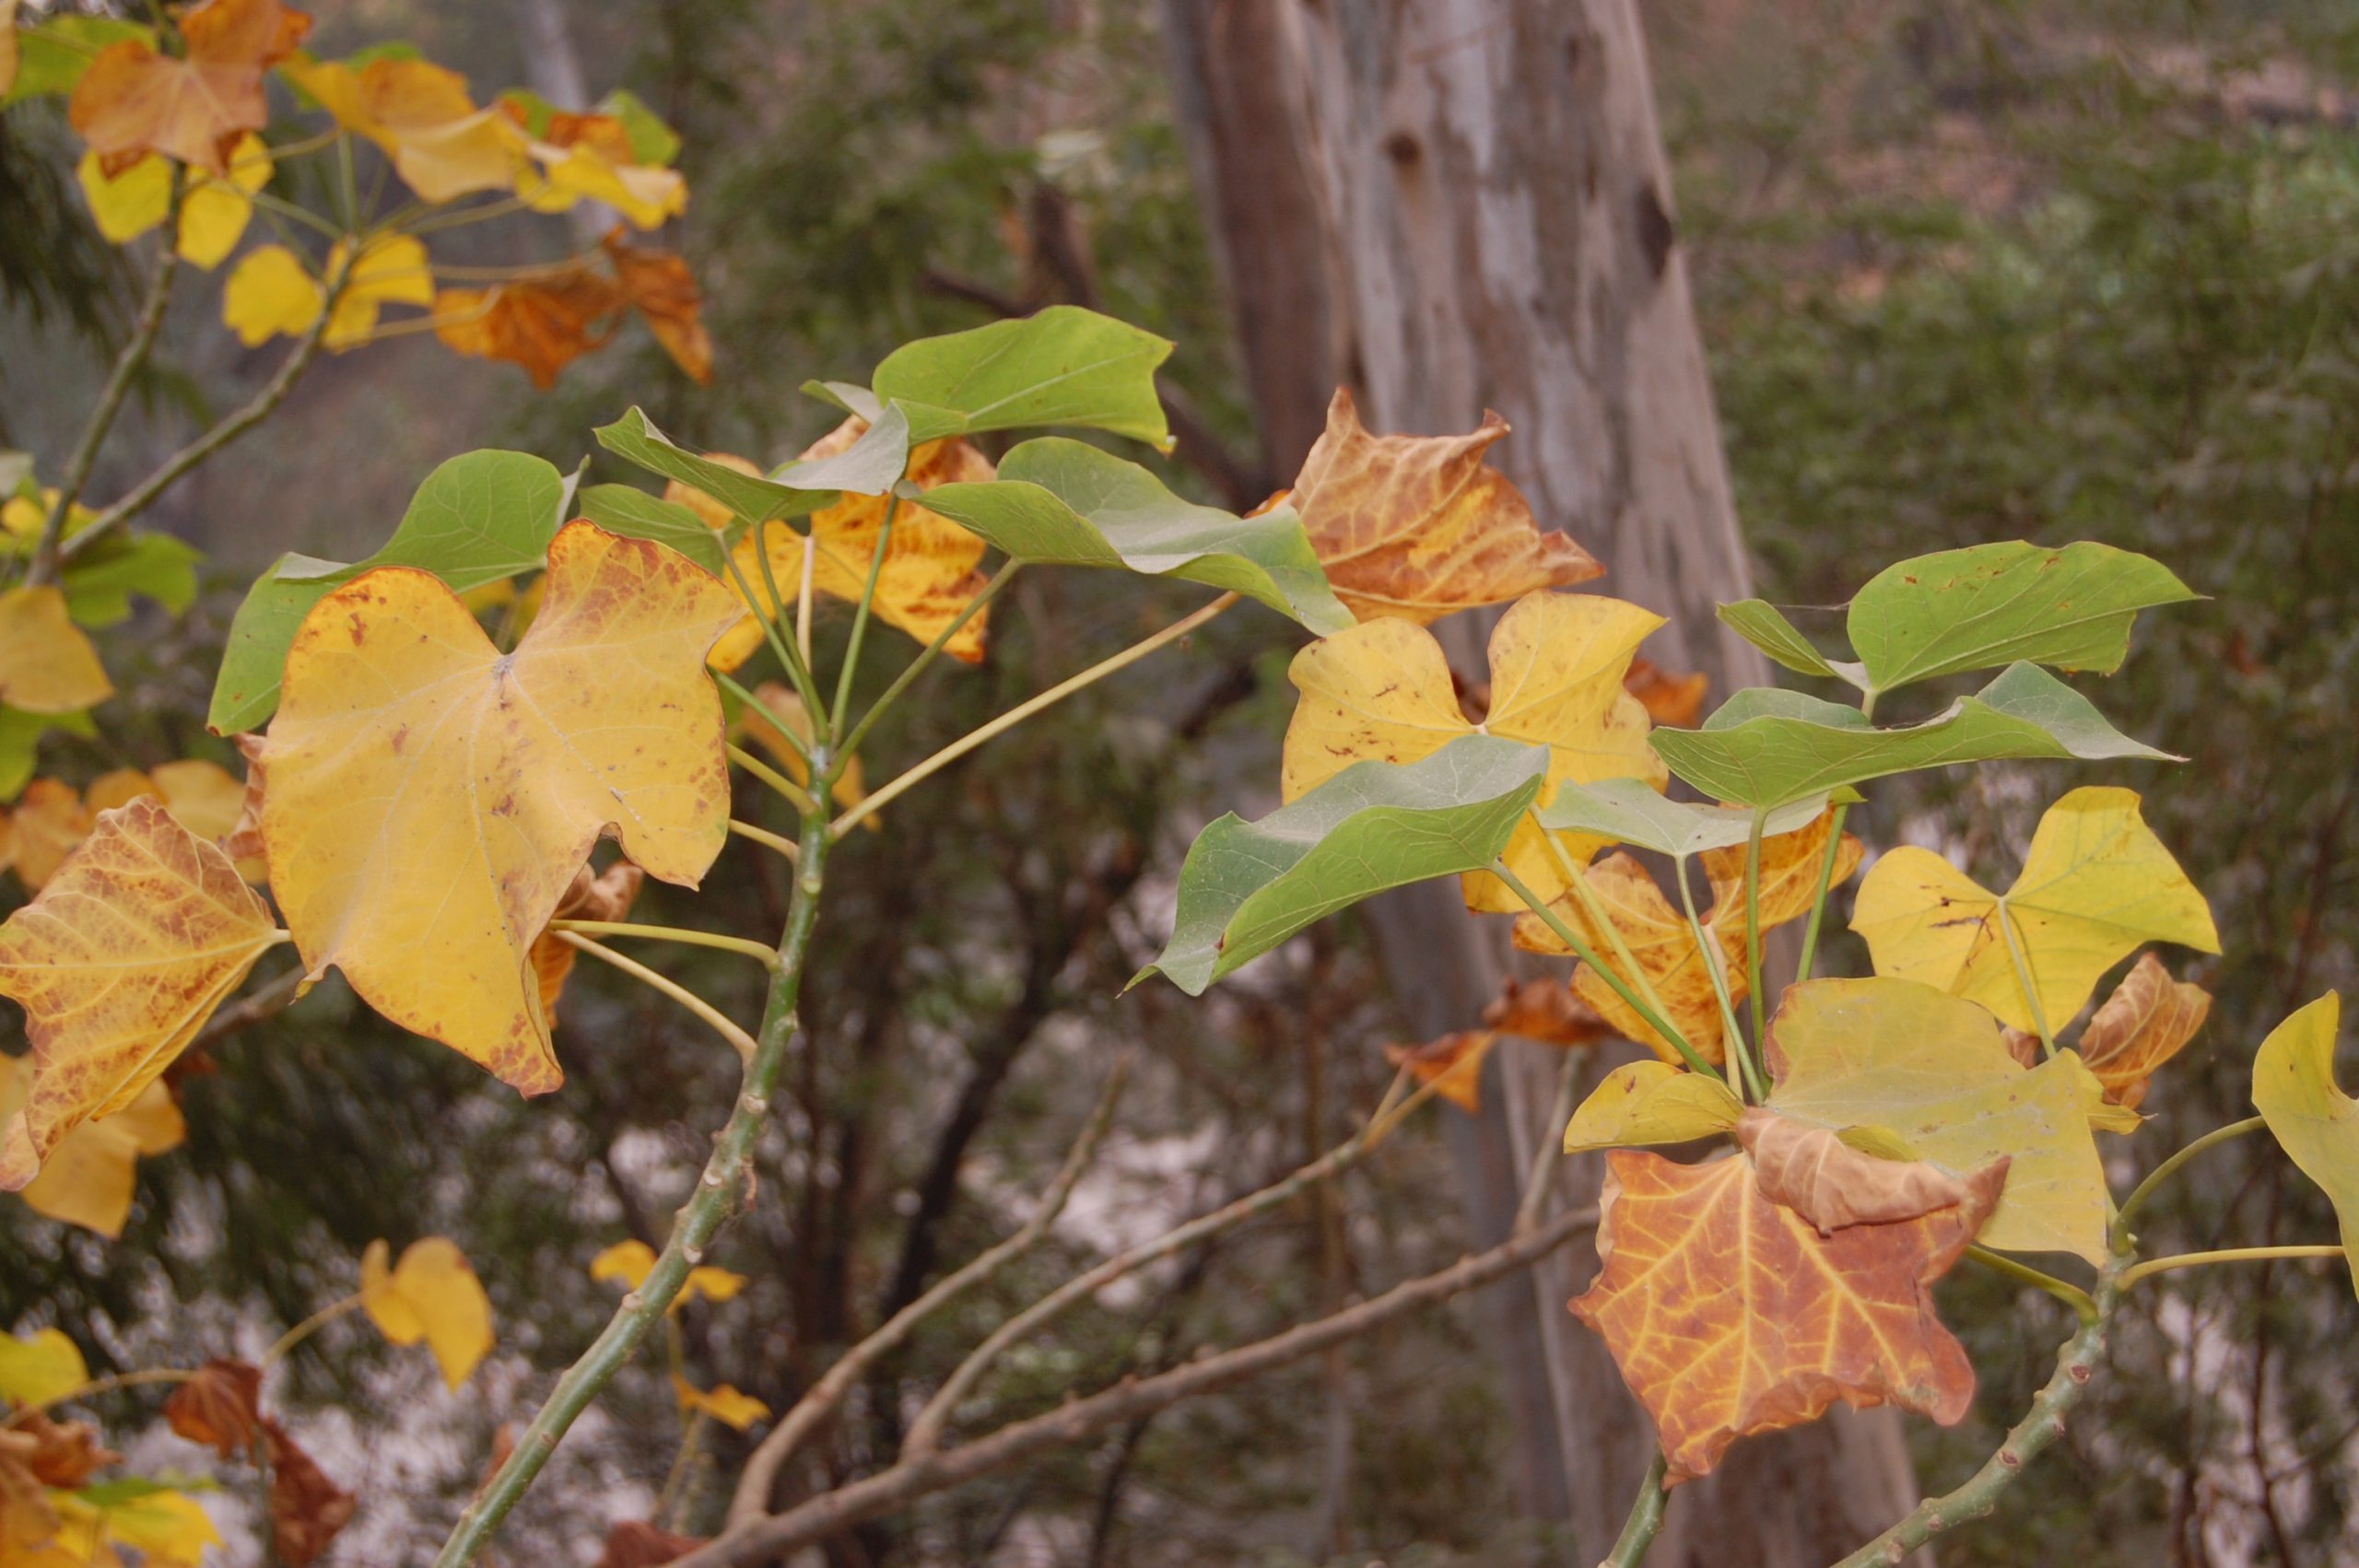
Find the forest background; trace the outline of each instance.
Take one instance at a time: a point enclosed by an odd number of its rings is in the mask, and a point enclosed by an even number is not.
[[[2191,766],[2145,780],[2147,815],[2212,898],[2227,952],[2193,973],[2220,1001],[2159,1112],[2185,1132],[2243,1115],[2250,1043],[2296,1002],[2359,974],[2359,8],[2347,5],[1653,0],[1641,6],[1678,216],[1756,591],[1780,604],[1836,603],[1887,559],[1984,539],[2099,539],[2157,556],[2211,598],[2142,626],[2140,656],[2102,698]],[[321,365],[276,419],[164,499],[151,518],[205,551],[210,589],[194,613],[113,642],[121,698],[102,741],[51,740],[42,768],[69,778],[225,749],[203,730],[210,672],[243,583],[282,550],[351,559],[379,540],[435,462],[487,444],[577,463],[587,431],[631,404],[700,445],[785,458],[831,422],[799,382],[862,371],[895,343],[1078,299],[1179,341],[1167,380],[1189,416],[1173,483],[1234,505],[1285,482],[1257,430],[1153,0],[505,0],[469,6],[318,4],[323,55],[395,35],[487,82],[625,84],[679,128],[694,204],[670,233],[705,287],[718,373],[696,387],[638,330],[536,393],[521,372],[399,339]],[[767,1162],[783,1194],[732,1230],[726,1261],[755,1281],[730,1314],[687,1317],[691,1349],[778,1406],[819,1357],[1005,1228],[1055,1162],[1119,1042],[1145,1052],[1121,1131],[1048,1246],[904,1352],[888,1387],[1073,1265],[1275,1176],[1336,1140],[1392,1074],[1379,1043],[1415,1037],[1356,925],[1321,928],[1196,1009],[1120,987],[1167,931],[1177,858],[1217,802],[1267,810],[1290,639],[1235,617],[1023,731],[886,818],[899,874],[830,908],[811,1025],[847,1046],[804,1082]],[[220,1046],[184,1151],[147,1164],[131,1232],[114,1247],[0,1204],[0,1316],[108,1325],[92,1365],[172,1363],[349,1288],[349,1260],[373,1237],[447,1234],[477,1263],[500,1315],[499,1352],[464,1396],[339,1327],[292,1365],[308,1446],[363,1502],[340,1559],[399,1563],[471,1487],[492,1433],[607,1316],[587,1260],[627,1235],[654,1240],[734,1080],[662,1000],[585,974],[568,995],[568,1089],[528,1108],[454,1056],[408,1043],[335,985]],[[835,1562],[1539,1563],[1564,1543],[1515,1507],[1499,1359],[1469,1305],[956,1493],[830,1548]],[[2145,1301],[2072,1437],[1991,1524],[1942,1546],[1947,1563],[2347,1562],[2359,1500],[2359,1314],[2342,1280],[2265,1269],[2212,1273]],[[1320,1201],[1222,1241],[1012,1362],[999,1396],[1013,1411],[1256,1335],[1466,1249],[1447,1139],[1423,1122]],[[63,118],[34,103],[0,118],[0,444],[57,461],[135,309],[135,278],[87,222]],[[946,679],[878,745],[911,757],[1168,617],[1169,604],[1071,574],[1025,578],[987,665]],[[525,1504],[518,1537],[593,1550],[609,1518],[645,1515],[672,1452],[671,1389],[652,1364],[622,1380]],[[268,375],[190,299],[91,488],[111,495]],[[2258,1146],[2171,1198],[2191,1246],[2231,1227],[2320,1235],[2325,1202]],[[1931,786],[1873,827],[1985,868],[2016,860],[2044,795]],[[1985,1374],[1977,1415],[1956,1433],[1910,1424],[1920,1480],[1954,1477],[2046,1376],[2047,1339],[1972,1343]],[[781,883],[733,852],[705,895],[773,923]],[[886,1398],[827,1450],[845,1473],[895,1441]],[[749,982],[717,960],[698,984],[718,998]],[[1967,1270],[1945,1293],[2012,1292]]]

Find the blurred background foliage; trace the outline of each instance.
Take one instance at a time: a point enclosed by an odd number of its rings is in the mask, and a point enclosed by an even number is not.
[[[2166,1141],[2244,1115],[2250,1048],[2291,1004],[2359,979],[2359,16],[2346,4],[1717,0],[1643,6],[1738,498],[1765,597],[1834,605],[1891,558],[1988,538],[2099,539],[2160,556],[2210,600],[2145,618],[2132,661],[2099,696],[2123,723],[2191,760],[2129,780],[2215,906],[2227,952],[2192,973],[2220,997],[2206,1034],[2147,1105]],[[799,381],[860,372],[898,341],[1062,299],[1091,303],[1179,340],[1170,377],[1203,457],[1174,482],[1233,504],[1266,490],[1171,111],[1150,0],[631,0],[557,9],[590,81],[630,86],[682,130],[694,205],[675,235],[706,287],[721,369],[698,390],[634,335],[535,396],[520,373],[399,339],[328,363],[274,424],[165,500],[158,518],[211,552],[218,581],[191,616],[116,634],[103,739],[51,741],[43,769],[80,784],[108,767],[228,753],[201,728],[212,657],[245,579],[284,548],[350,558],[381,537],[431,463],[472,446],[522,446],[571,468],[590,429],[635,402],[684,439],[779,459],[831,423]],[[1178,851],[1214,811],[1271,805],[1291,627],[1242,614],[1075,700],[898,804],[840,860],[792,1106],[761,1165],[774,1191],[715,1258],[755,1278],[745,1298],[686,1316],[689,1365],[783,1406],[835,1348],[1021,1218],[1121,1046],[1143,1051],[1116,1139],[1050,1247],[908,1347],[813,1461],[839,1477],[891,1450],[909,1406],[987,1323],[1078,1260],[1255,1186],[1344,1135],[1382,1091],[1389,1006],[1348,923],[1262,963],[1203,1007],[1118,989],[1164,927]],[[367,1241],[448,1233],[477,1261],[499,1309],[500,1352],[460,1396],[346,1324],[292,1363],[312,1452],[365,1501],[344,1560],[401,1563],[472,1484],[493,1433],[605,1319],[587,1259],[626,1234],[657,1239],[734,1086],[727,1056],[663,1001],[582,966],[560,1016],[566,1089],[526,1106],[449,1053],[404,1039],[331,983],[283,1016],[225,1039],[180,1081],[191,1144],[145,1166],[134,1227],[115,1248],[0,1204],[0,1322],[62,1322],[109,1364],[254,1350],[351,1281]],[[1457,1311],[859,1532],[830,1561],[1106,1562],[1553,1562],[1544,1531],[1507,1521],[1490,1364]],[[2069,1443],[1945,1562],[2318,1563],[2351,1561],[2359,1310],[2339,1275],[2283,1269],[2207,1274],[2150,1297]],[[995,1383],[980,1422],[1262,1331],[1461,1250],[1446,1159],[1421,1127],[1340,1189],[1072,1317]],[[125,272],[87,227],[48,106],[0,120],[0,434],[55,462],[125,314]],[[1075,574],[1028,577],[996,607],[990,663],[936,673],[872,745],[874,778],[1172,616],[1190,598]],[[677,1440],[665,1370],[651,1357],[564,1451],[517,1537],[587,1555],[607,1519],[648,1512]],[[1913,1426],[1929,1485],[1971,1465],[2046,1375],[2058,1325],[2047,1302],[1969,1273],[1948,1289],[1985,1375],[1978,1415],[1954,1433]],[[128,435],[99,472],[101,497],[269,373],[271,356],[237,351],[202,298],[185,302]],[[2329,1235],[2324,1200],[2255,1141],[2212,1154],[2151,1222],[2177,1246]],[[322,53],[404,36],[489,88],[530,79],[525,4],[321,3]],[[1878,792],[1870,837],[1942,844],[2003,882],[2057,777]],[[735,844],[696,899],[660,889],[641,918],[755,930],[784,899],[776,861]],[[709,1525],[740,1451],[725,1442],[674,1500],[685,1522]],[[675,970],[743,1014],[757,976],[685,951]],[[1322,1452],[1333,1398],[1360,1412],[1342,1467]]]

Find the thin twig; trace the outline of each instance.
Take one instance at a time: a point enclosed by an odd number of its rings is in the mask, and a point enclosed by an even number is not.
[[[638,923],[555,918],[547,927],[551,931],[640,938],[705,947],[734,953],[753,959],[774,970],[779,957],[772,947],[752,940],[697,930]]]
[[[800,813],[816,810],[815,796],[744,748],[732,743],[726,748],[730,759],[786,800]]]
[[[2220,1249],[2157,1258],[2136,1264],[2122,1274],[2121,1288],[2127,1289],[2150,1277],[2167,1271],[2227,1263],[2296,1258],[2340,1258],[2347,1256],[2345,1248],[2337,1245],[2313,1244]]]
[[[728,825],[730,831],[743,837],[774,850],[792,862],[798,858],[799,848],[792,839],[735,818],[731,818]]]
[[[851,1349],[820,1377],[755,1450],[738,1481],[728,1518],[733,1527],[758,1519],[768,1512],[770,1492],[780,1469],[837,1410],[866,1370],[902,1344],[922,1321],[974,1286],[992,1278],[1038,1242],[1056,1221],[1110,1126],[1115,1107],[1133,1064],[1136,1052],[1128,1049],[1116,1059],[1094,1109],[1030,1218],[1019,1230],[940,1281]]]
[[[1584,1056],[1578,1050],[1565,1049],[1559,1071],[1555,1102],[1536,1145],[1509,1235],[1523,1235],[1538,1223],[1553,1188],[1555,1172],[1564,1157],[1561,1146],[1563,1130],[1574,1113],[1579,1088],[1579,1071]]]

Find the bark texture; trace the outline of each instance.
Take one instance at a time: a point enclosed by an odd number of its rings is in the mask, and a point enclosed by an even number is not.
[[[1715,603],[1746,596],[1749,587],[1633,0],[1165,0],[1181,119],[1231,298],[1245,368],[1278,474],[1298,467],[1334,384],[1351,386],[1371,429],[1431,433],[1471,429],[1493,407],[1514,427],[1496,454],[1544,523],[1567,530],[1609,566],[1601,588],[1670,616],[1646,650],[1659,664],[1709,673],[1716,696],[1768,679],[1760,656],[1716,622]],[[1610,1549],[1651,1453],[1651,1433],[1602,1347],[1564,1309],[1597,1266],[1585,1239],[1490,1293],[1488,1323],[1514,1433],[1512,1491],[1525,1511],[1570,1521],[1583,1562]],[[1681,1489],[1650,1562],[1823,1563],[1873,1535],[1913,1504],[1916,1491],[1895,1421],[1880,1411],[1739,1445],[1719,1476]],[[1368,911],[1380,955],[1412,1026],[1429,1036],[1471,1025],[1513,965],[1502,921],[1469,920],[1450,885],[1437,883],[1380,899]],[[1511,1222],[1520,1174],[1550,1128],[1555,1053],[1512,1042],[1499,1052],[1483,1119],[1450,1118],[1475,1248],[1496,1244]],[[1460,615],[1435,627],[1461,670],[1481,680],[1490,615]],[[1590,1159],[1562,1168],[1560,1203],[1593,1202],[1601,1166]]]

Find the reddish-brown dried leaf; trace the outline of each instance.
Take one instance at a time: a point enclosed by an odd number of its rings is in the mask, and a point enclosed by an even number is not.
[[[8,1425],[0,1431],[0,1465],[15,1465],[42,1486],[70,1491],[88,1484],[95,1471],[120,1459],[121,1456],[100,1445],[97,1429],[81,1422],[55,1422],[41,1410],[28,1410],[12,1418]],[[7,1515],[9,1504],[6,1487],[0,1487],[0,1516]],[[8,1543],[6,1531],[0,1528],[0,1547]]]
[[[223,1459],[250,1457],[264,1420],[258,1407],[263,1373],[255,1366],[232,1359],[216,1359],[205,1363],[166,1401],[163,1411],[173,1433],[186,1439],[212,1446]]]
[[[1424,625],[1453,611],[1511,600],[1538,590],[1570,586],[1602,575],[1602,566],[1568,535],[1542,530],[1521,493],[1485,459],[1488,449],[1509,432],[1507,423],[1494,413],[1473,433],[1450,437],[1371,436],[1361,424],[1351,393],[1339,388],[1331,405],[1326,430],[1308,456],[1290,495],[1339,598],[1361,620],[1390,615]]]
[[[613,1526],[593,1568],[661,1568],[707,1542],[707,1538],[690,1538],[667,1531],[648,1521],[621,1521]]]
[[[1642,657],[1634,660],[1625,680],[1625,688],[1645,706],[1653,723],[1658,727],[1692,728],[1697,724],[1709,686],[1709,676],[1704,673],[1672,673]]]
[[[111,44],[92,61],[71,96],[68,117],[112,178],[150,153],[161,153],[217,174],[227,174],[229,153],[245,132],[262,129],[268,121],[263,77],[270,67],[292,53],[311,30],[311,17],[272,0],[211,0],[182,14],[180,27],[187,47],[184,57],[167,56],[143,39],[130,39]]]
[[[677,365],[698,384],[710,384],[712,373],[712,343],[700,317],[702,295],[684,259],[674,252],[629,244],[623,238],[627,230],[619,226],[602,241],[623,293],[647,322],[654,336]]]
[[[1964,1349],[1936,1317],[1930,1286],[1954,1263],[1996,1204],[2003,1164],[1969,1177],[1969,1202],[1902,1223],[1854,1225],[1828,1236],[1765,1195],[1745,1155],[1684,1166],[1644,1152],[1612,1151],[1597,1241],[1603,1269],[1571,1310],[1603,1337],[1626,1382],[1657,1423],[1672,1483],[1708,1474],[1735,1438],[1809,1422],[1839,1399],[1858,1409],[1891,1402],[1952,1425],[1970,1408],[1975,1375]]]
[[[1523,980],[1511,976],[1505,980],[1499,996],[1485,1008],[1483,1022],[1489,1029],[1541,1043],[1567,1047],[1586,1046],[1618,1036],[1618,1031],[1562,981],[1552,978]]]
[[[2205,1022],[2212,1000],[2209,992],[2193,983],[2175,981],[2159,959],[2151,953],[2142,955],[2085,1025],[2076,1046],[2083,1061],[2104,1085],[2108,1100],[2133,1110],[2142,1103],[2152,1072],[2179,1052]]]
[[[1496,1037],[1488,1030],[1455,1033],[1414,1047],[1388,1043],[1384,1050],[1389,1061],[1409,1071],[1420,1083],[1433,1085],[1436,1094],[1471,1115],[1479,1114],[1482,1064]]]
[[[1743,1111],[1735,1127],[1736,1139],[1754,1161],[1755,1176],[1765,1195],[1799,1213],[1825,1235],[1858,1224],[1904,1221],[1969,1201],[1967,1182],[1928,1163],[1882,1159],[1848,1147],[1834,1131],[1796,1121],[1757,1106]]]
[[[560,900],[551,919],[624,920],[642,886],[645,873],[627,860],[615,862],[604,872],[593,874],[589,865],[582,866]],[[546,930],[535,941],[529,954],[538,980],[545,1012],[554,1019],[557,1001],[574,964],[579,950]]]
[[[276,1421],[264,1417],[260,1425],[272,1468],[268,1499],[277,1559],[288,1568],[305,1568],[321,1556],[353,1516],[358,1500],[331,1480]]]
[[[562,269],[484,289],[443,289],[436,294],[433,306],[437,337],[455,353],[517,363],[526,369],[536,387],[546,390],[569,360],[601,345],[611,333],[614,317],[627,302],[620,287],[583,262],[576,262]]]

